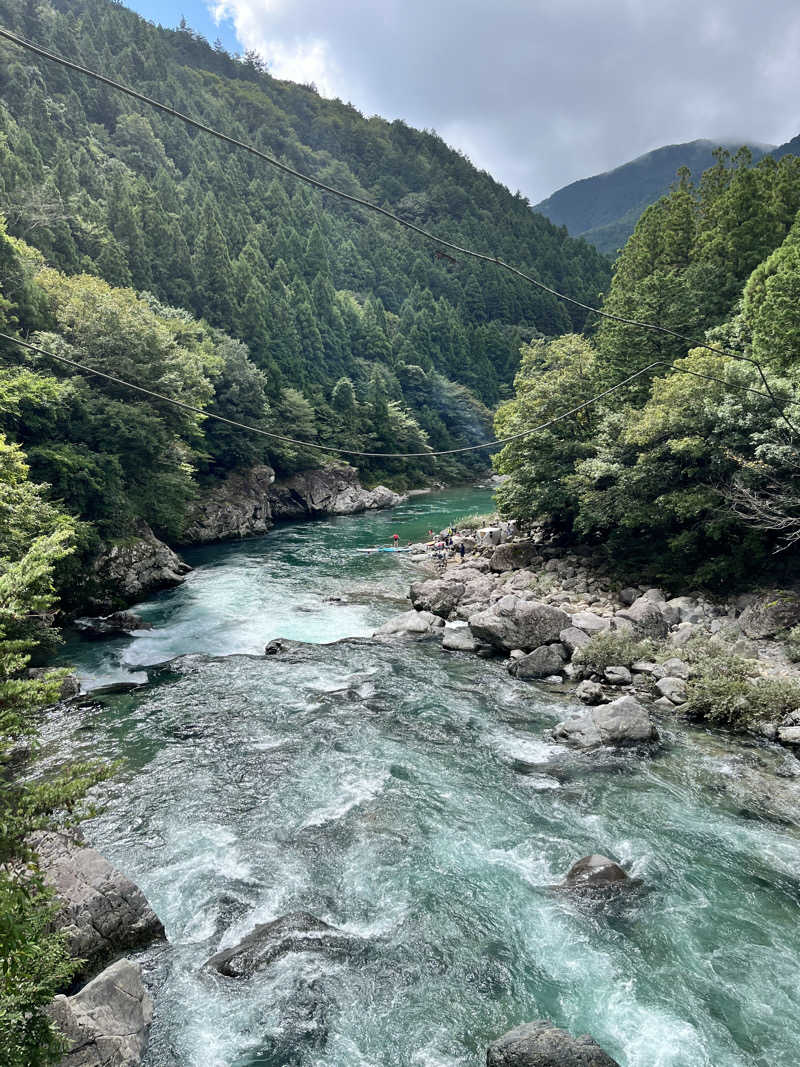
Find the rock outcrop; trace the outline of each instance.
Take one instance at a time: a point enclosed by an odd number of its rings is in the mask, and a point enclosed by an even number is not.
[[[39,866],[45,881],[55,892],[59,902],[56,924],[66,933],[72,955],[87,960],[76,981],[95,974],[110,961],[123,954],[165,937],[163,926],[139,888],[92,848],[83,846],[73,838],[61,833],[46,832],[34,835],[30,843],[39,856]]]
[[[267,533],[276,521],[354,513],[390,507],[403,502],[405,498],[382,486],[367,491],[361,486],[357,469],[348,467],[326,468],[302,472],[287,480],[275,482],[275,473],[269,466],[261,465],[246,470],[231,472],[224,480],[202,491],[194,506],[191,518],[182,538],[184,544],[207,543]]]
[[[180,584],[191,569],[175,552],[157,538],[145,523],[139,522],[135,525],[132,537],[102,547],[93,565],[86,593],[87,606],[102,612],[107,612],[143,599],[153,592]]]
[[[272,922],[258,925],[236,946],[222,950],[209,959],[205,966],[214,969],[224,976],[237,978],[248,977],[269,966],[279,958],[291,952],[313,952],[342,957],[350,954],[362,944],[359,939],[332,926],[306,912],[299,911],[285,915]]]
[[[191,517],[181,540],[188,544],[200,544],[266,533],[273,525],[270,491],[275,481],[275,471],[267,465],[259,465],[243,471],[232,472],[221,482],[202,492],[192,511]]]
[[[489,1046],[486,1059],[487,1067],[619,1067],[618,1063],[605,1053],[589,1034],[576,1038],[547,1021],[537,1021],[520,1026],[508,1032]]]
[[[140,967],[124,959],[110,965],[73,997],[57,996],[50,1009],[51,1016],[68,1043],[68,1049],[59,1067],[138,1067],[145,1050],[153,1013],[152,1001],[142,983]]]
[[[616,613],[615,620],[624,620],[630,623],[632,630],[637,637],[659,640],[666,638],[669,628],[668,624],[657,603],[644,595],[636,600],[628,607]]]
[[[570,617],[556,607],[536,601],[526,600],[510,595],[501,598],[491,609],[476,613],[469,618],[469,625],[474,637],[479,641],[504,651],[515,649],[531,651],[543,645],[559,641],[561,632],[571,625]]]
[[[273,520],[349,514],[392,507],[402,503],[406,498],[382,486],[367,491],[360,485],[358,473],[354,468],[341,467],[307,471],[272,486],[269,496]]]
[[[658,740],[658,733],[647,712],[634,697],[625,696],[609,703],[587,708],[555,726],[553,730],[553,738],[582,749],[587,750],[606,745],[613,746],[622,746]]]

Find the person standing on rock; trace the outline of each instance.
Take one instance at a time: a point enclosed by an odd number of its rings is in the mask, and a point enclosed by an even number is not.
[[[465,555],[465,545],[463,541],[462,541],[459,546],[458,550],[460,555],[461,561],[463,562]]]

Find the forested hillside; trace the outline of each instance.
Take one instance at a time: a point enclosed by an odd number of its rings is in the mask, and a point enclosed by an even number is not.
[[[714,163],[713,153],[719,147],[735,153],[739,146],[706,140],[697,140],[688,143],[665,146],[646,153],[607,172],[576,181],[557,191],[533,208],[556,224],[565,226],[571,235],[582,237],[604,253],[614,257],[625,244],[645,208],[667,193],[679,170],[685,166],[697,178]],[[757,146],[750,149],[753,159],[760,159],[769,146]]]
[[[795,565],[793,551],[773,557],[776,548],[793,548],[800,534],[800,416],[795,400],[800,380],[800,158],[789,155],[750,166],[748,156],[721,154],[695,187],[685,173],[671,193],[646,210],[618,261],[605,309],[617,315],[654,323],[742,354],[743,360],[713,353],[666,335],[603,319],[592,342],[578,335],[527,345],[516,383],[517,398],[500,409],[495,425],[499,434],[511,433],[585,399],[656,360],[665,364],[598,404],[540,434],[504,449],[498,467],[513,476],[500,492],[506,513],[543,521],[566,537],[605,545],[612,564],[684,587],[692,582],[711,586],[753,580],[765,564]],[[769,395],[754,360],[761,366],[773,396]]]
[[[266,165],[106,88],[4,44],[0,45],[0,204],[9,233],[40,249],[47,264],[69,275],[90,273],[115,286],[151,293],[161,305],[179,307],[246,344],[251,361],[260,372],[274,425],[297,428],[322,441],[394,450],[410,440],[438,448],[480,439],[485,405],[493,406],[513,379],[521,341],[582,327],[582,318],[551,297],[496,270],[440,258],[411,234],[274,172]],[[49,4],[2,2],[0,12],[4,25],[260,147],[307,173],[397,210],[403,217],[511,260],[584,300],[593,301],[608,282],[607,268],[594,250],[531,213],[529,207],[432,134],[361,115],[351,105],[321,99],[312,88],[271,79],[256,56],[235,59],[186,30],[166,32],[109,0]],[[234,404],[235,385],[215,395],[216,406],[235,405],[238,417],[258,418],[260,402]],[[230,461],[209,449],[212,467]],[[268,455],[280,471],[284,457]]]

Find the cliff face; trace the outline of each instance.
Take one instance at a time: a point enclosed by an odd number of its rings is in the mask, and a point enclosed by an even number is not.
[[[242,472],[235,472],[201,496],[182,540],[186,544],[206,543],[265,533],[277,521],[353,513],[394,506],[406,499],[382,486],[367,491],[360,485],[358,472],[351,467],[329,468],[303,472],[285,481],[276,483],[273,470],[265,465]]]
[[[349,514],[395,506],[407,498],[381,486],[368,491],[361,486],[355,468],[343,467],[306,471],[278,484],[270,467],[263,465],[230,474],[221,482],[207,489],[196,503],[180,544],[189,546],[264,534],[278,521]],[[191,568],[144,523],[139,523],[130,538],[104,546],[95,561],[87,584],[84,607],[94,612],[109,612],[143,599],[153,592],[179,584]]]

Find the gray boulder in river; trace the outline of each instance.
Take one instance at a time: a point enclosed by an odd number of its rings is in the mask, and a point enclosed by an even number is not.
[[[618,1062],[614,1060],[588,1035],[574,1037],[565,1031],[554,1027],[550,1022],[542,1020],[521,1025],[505,1034],[488,1047],[486,1061],[487,1067],[619,1067]]]
[[[236,946],[222,950],[207,961],[206,966],[227,977],[248,977],[272,964],[276,959],[293,952],[314,952],[337,956],[348,955],[361,943],[358,938],[343,932],[306,912],[300,911],[288,914],[272,922],[258,925]]]
[[[50,1009],[51,1016],[67,1042],[67,1051],[58,1067],[138,1067],[145,1050],[153,1013],[153,1003],[142,983],[140,967],[123,958],[107,968],[72,997],[57,995]]]
[[[468,622],[474,637],[479,641],[504,651],[515,649],[531,651],[543,645],[559,641],[561,632],[571,625],[570,617],[559,609],[541,602],[524,600],[508,594],[490,608],[470,616]]]
[[[552,732],[554,739],[565,742],[579,748],[588,750],[606,745],[621,746],[658,740],[658,732],[644,707],[632,696],[625,696],[608,703],[575,712],[571,717],[556,725]]]
[[[595,854],[581,858],[571,867],[559,888],[574,889],[605,889],[640,884],[640,879],[632,879],[622,867],[614,861],[607,857],[599,854]]]
[[[165,938],[164,928],[140,889],[96,851],[61,833],[43,832],[32,836],[31,845],[38,854],[40,867],[45,883],[55,891],[59,904],[56,925],[66,934],[72,955],[87,960],[77,980],[88,978],[110,961],[126,952]]]
[[[92,567],[85,590],[85,602],[92,610],[109,611],[121,606],[143,600],[149,593],[180,584],[191,569],[175,552],[157,538],[146,524],[141,521],[134,525],[133,536],[121,541],[103,545]]]

